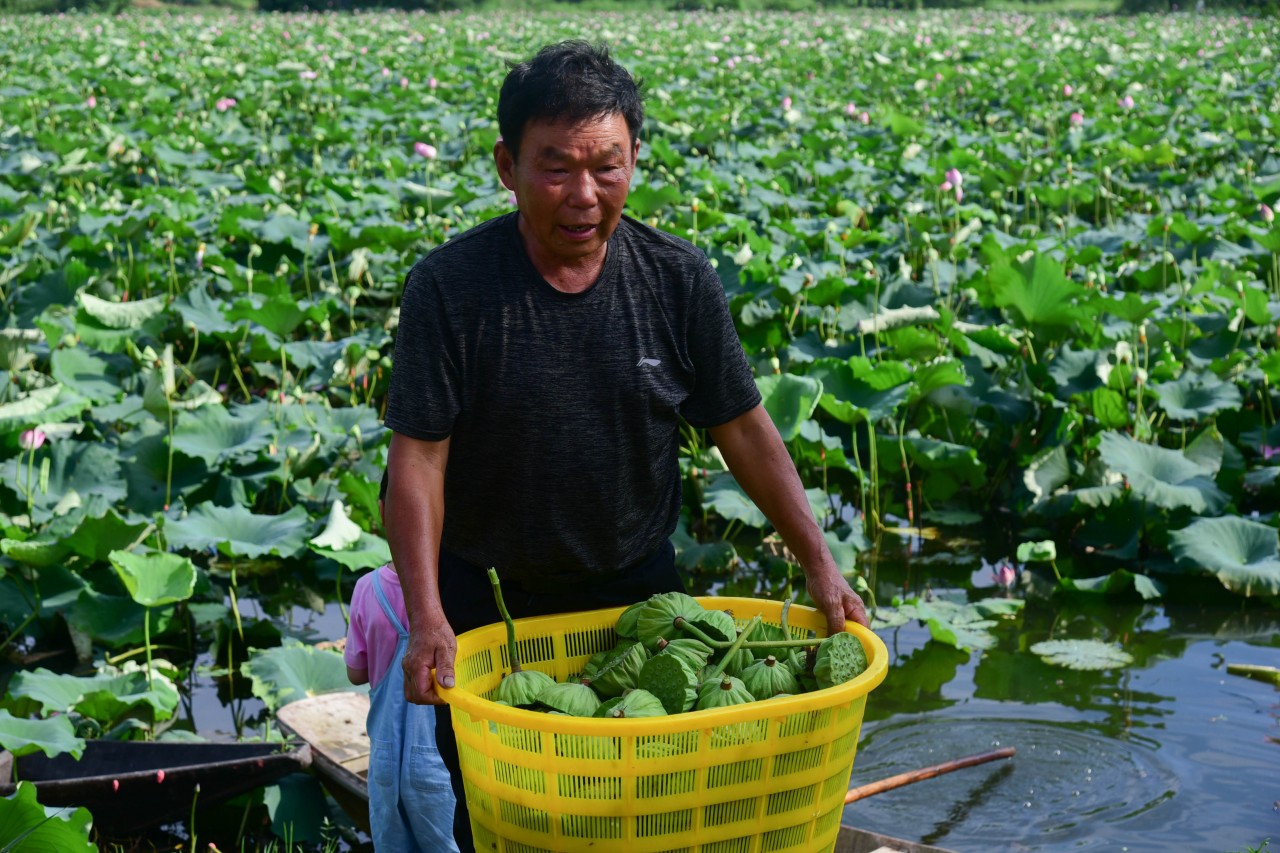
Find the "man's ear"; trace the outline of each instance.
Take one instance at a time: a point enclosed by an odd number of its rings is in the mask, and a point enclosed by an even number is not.
[[[638,155],[641,143],[638,138],[633,142],[632,159],[631,165],[634,168],[638,161]]]
[[[515,192],[515,178],[514,173],[515,161],[505,143],[500,140],[495,143],[493,150],[494,161],[502,184],[510,191]]]

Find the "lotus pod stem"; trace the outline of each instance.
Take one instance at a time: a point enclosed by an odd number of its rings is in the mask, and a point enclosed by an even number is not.
[[[496,604],[506,626],[510,664],[512,673],[522,671],[517,655],[516,637],[514,624],[504,601],[496,568],[490,567],[487,572],[493,589]]]
[[[750,620],[739,632],[736,640],[732,643],[719,663],[707,673],[703,680],[704,683],[720,679],[726,667],[735,653],[746,645],[746,638],[762,620],[761,616],[757,615]],[[705,643],[705,639],[699,638]],[[676,620],[678,625],[680,620]],[[686,624],[686,628],[691,627]]]
[[[673,624],[691,636],[716,650],[731,648],[735,650],[742,649],[752,650],[757,649],[787,647],[801,647],[812,646],[820,641],[813,639],[802,639],[747,641],[743,639],[749,632],[746,627],[740,632],[737,641],[721,641],[714,639],[682,617],[676,617]],[[756,622],[762,621],[761,617],[757,615],[749,626],[753,627]]]

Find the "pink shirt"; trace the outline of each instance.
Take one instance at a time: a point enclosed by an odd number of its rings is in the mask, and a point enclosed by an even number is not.
[[[373,587],[374,578],[377,577],[392,609],[404,628],[408,628],[407,614],[400,582],[393,565],[388,564],[359,578],[352,595],[349,614],[350,620],[344,654],[346,665],[354,669],[368,670],[371,689],[377,686],[386,673],[394,657],[399,635],[382,610]]]

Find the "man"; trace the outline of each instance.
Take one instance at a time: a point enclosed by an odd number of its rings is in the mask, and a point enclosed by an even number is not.
[[[392,432],[387,534],[406,595],[411,634],[404,662],[406,695],[412,702],[442,704],[435,684],[453,687],[456,634],[500,620],[484,569],[496,566],[513,617],[632,604],[654,593],[682,589],[670,540],[682,504],[678,460],[680,420],[708,430],[738,482],[778,530],[805,570],[808,590],[834,632],[849,618],[867,624],[863,603],[836,569],[791,460],[761,400],[731,320],[722,286],[704,255],[690,244],[622,216],[639,149],[643,109],[637,83],[603,49],[572,40],[550,46],[510,71],[501,89],[495,162],[503,184],[515,194],[519,211],[482,224],[432,251],[409,272],[403,297],[386,421]],[[459,799],[454,830],[463,851],[472,845],[447,705],[437,716],[437,738]]]

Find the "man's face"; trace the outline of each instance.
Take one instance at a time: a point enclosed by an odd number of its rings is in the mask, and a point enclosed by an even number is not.
[[[616,113],[606,117],[579,121],[531,121],[524,129],[518,162],[501,141],[495,147],[495,157],[502,183],[515,194],[521,216],[521,232],[535,265],[544,273],[582,262],[603,258],[607,242],[619,222],[626,199],[640,144],[632,141],[624,116]]]

